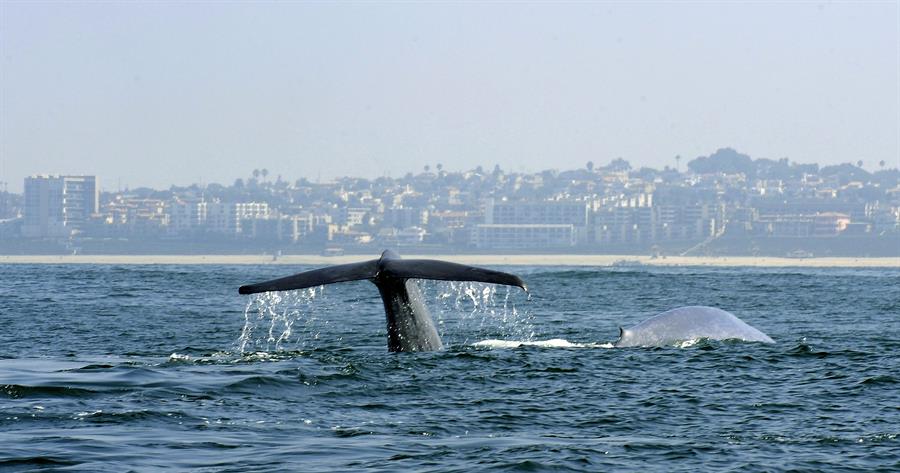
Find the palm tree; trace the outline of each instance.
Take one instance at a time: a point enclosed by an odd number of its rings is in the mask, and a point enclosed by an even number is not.
[[[441,170],[442,172],[443,166],[441,163],[439,163],[437,165],[436,163],[436,168],[440,174]]]
[[[588,171],[592,172],[594,168],[594,164],[593,161],[589,161],[586,163],[586,167]]]
[[[269,171],[265,168],[261,170],[261,174],[263,178],[264,181],[269,173]]]
[[[430,171],[430,165],[427,165],[427,163],[424,167],[424,172],[427,173]]]
[[[862,168],[863,164],[863,161],[862,160],[858,160],[856,164],[857,164],[857,167]]]
[[[884,160],[880,160],[878,164],[879,164],[879,167],[883,170],[886,163]]]
[[[252,172],[254,179],[258,179],[260,174],[260,170],[258,169],[254,169]]]

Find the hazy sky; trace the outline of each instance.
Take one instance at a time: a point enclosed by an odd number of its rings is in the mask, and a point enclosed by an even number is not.
[[[620,155],[635,165],[673,166],[676,153],[690,159],[728,145],[753,156],[830,164],[862,160],[870,170],[882,159],[897,167],[900,154],[900,13],[897,1],[864,4],[824,2],[768,3],[646,3],[509,4],[449,3],[393,4],[150,2],[0,2],[0,179],[20,193],[24,176],[36,173],[97,174],[104,189],[214,182],[228,184],[258,168],[268,168],[271,178],[402,175],[441,162],[447,170],[469,169],[479,165],[522,171],[581,167],[589,160],[601,165]]]

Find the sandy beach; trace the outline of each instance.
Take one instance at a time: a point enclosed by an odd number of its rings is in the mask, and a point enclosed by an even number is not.
[[[653,259],[648,256],[622,255],[537,254],[517,255],[492,255],[456,254],[452,255],[403,255],[408,259],[423,258],[444,260],[473,265],[582,266],[640,265],[663,266],[814,267],[851,267],[900,268],[900,257],[882,257],[878,258],[854,257],[793,258],[732,256],[722,257],[710,257],[674,256]],[[113,265],[148,264],[171,265],[186,264],[285,265],[329,265],[365,260],[367,255],[323,256],[319,255],[285,255],[273,260],[272,255],[0,255],[0,264],[109,264]],[[372,254],[371,258],[377,258],[378,254]]]

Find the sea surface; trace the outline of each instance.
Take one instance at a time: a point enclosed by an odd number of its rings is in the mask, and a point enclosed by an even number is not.
[[[376,288],[367,281],[251,297],[237,295],[237,286],[310,269],[302,266],[56,265],[0,265],[0,471],[655,471],[900,471],[900,269],[628,268],[503,267],[524,277],[532,293],[484,284],[420,282],[447,348],[432,353],[387,353],[383,310]],[[774,338],[776,344],[688,339],[665,347],[611,348],[621,326],[628,327],[665,310],[688,304],[721,307]]]

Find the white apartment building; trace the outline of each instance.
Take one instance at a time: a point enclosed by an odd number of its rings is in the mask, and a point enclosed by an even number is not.
[[[583,227],[588,224],[590,205],[584,201],[537,201],[511,202],[494,199],[488,199],[485,203],[485,216],[484,223],[489,225],[494,224],[513,225],[518,224],[569,225]]]
[[[92,214],[98,213],[99,197],[95,176],[36,175],[25,178],[25,184],[22,235],[26,237],[39,238],[66,238],[83,230]]]
[[[269,210],[268,203],[262,202],[247,202],[235,203],[216,202],[208,204],[208,210],[206,226],[208,231],[225,235],[236,235],[242,233],[243,220],[260,220],[269,218]]]
[[[527,249],[550,248],[563,248],[575,246],[577,239],[576,226],[569,224],[481,224],[475,226],[471,241],[477,249]]]
[[[169,218],[168,234],[173,235],[185,235],[199,230],[206,224],[208,212],[208,203],[201,199],[186,200],[178,199],[174,199],[168,204]]]

